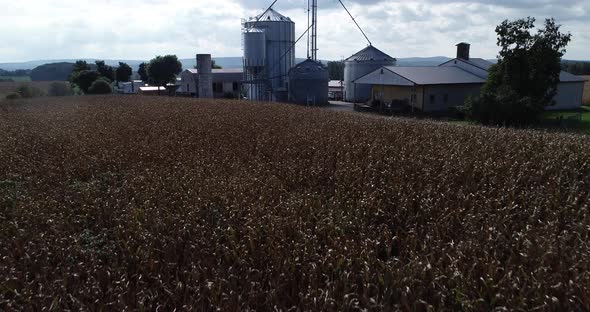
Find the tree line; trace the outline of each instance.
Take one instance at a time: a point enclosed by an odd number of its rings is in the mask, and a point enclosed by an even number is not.
[[[562,69],[563,70],[572,74],[577,75],[590,75],[590,62],[576,61],[563,61],[561,65]]]
[[[79,60],[74,65],[71,73],[68,79],[81,93],[88,94],[103,94],[112,93],[113,89],[111,85],[113,81],[122,82],[129,82],[133,76],[132,68],[127,64],[123,62],[119,62],[119,66],[115,68],[106,64],[101,60],[97,60],[93,67],[85,61]],[[166,84],[175,82],[176,77],[182,70],[182,65],[175,54],[156,57],[149,62],[141,63],[137,72],[141,80],[157,86],[165,86]]]
[[[19,69],[11,71],[2,69],[0,69],[0,77],[5,77],[9,76],[18,77],[22,77],[29,76],[31,72],[31,70]]]

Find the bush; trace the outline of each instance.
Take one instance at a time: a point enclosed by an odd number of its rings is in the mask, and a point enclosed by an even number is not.
[[[479,99],[469,98],[465,103],[466,112],[469,119],[479,122],[485,125],[520,126],[534,123],[542,111],[542,107],[535,105],[533,100],[529,97],[522,97],[509,87],[501,86],[496,93],[488,92],[484,92]]]
[[[113,92],[112,88],[109,82],[103,79],[99,79],[95,81],[94,81],[88,90],[89,95],[90,94],[108,94]]]
[[[25,84],[21,84],[16,90],[16,94],[17,93],[23,98],[28,98],[39,97],[45,95],[45,92],[41,89],[33,86],[27,83],[23,83]]]
[[[73,95],[73,91],[71,87],[68,83],[62,82],[54,82],[49,85],[48,95],[51,96],[66,96]]]
[[[11,93],[6,96],[6,99],[11,100],[13,100],[21,98],[20,94],[15,92]]]
[[[89,93],[89,89],[94,82],[100,77],[100,73],[98,71],[92,70],[84,70],[80,72],[73,74],[72,81],[73,83],[77,84],[84,93]]]

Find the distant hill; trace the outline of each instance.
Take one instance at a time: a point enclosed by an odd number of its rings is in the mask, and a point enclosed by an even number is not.
[[[42,65],[54,63],[75,63],[78,59],[61,59],[57,60],[38,60],[25,62],[5,63],[0,63],[0,69],[8,70],[10,71],[18,69],[32,69]],[[225,68],[238,68],[242,67],[242,57],[216,57],[218,58],[213,58],[217,64]],[[118,67],[119,62],[124,62],[131,66],[134,71],[136,72],[142,62],[147,62],[150,60],[104,60],[107,65]],[[183,64],[183,69],[192,68],[196,65],[196,60],[187,58],[178,60]],[[89,64],[93,64],[97,59],[80,59],[85,61]]]
[[[452,59],[452,58],[441,56],[434,57],[422,57],[400,58],[397,59],[397,66],[435,66]],[[78,59],[68,59],[66,60],[40,60],[16,63],[0,63],[0,69],[8,70],[11,71],[19,69],[32,69],[38,66],[50,63],[74,63]],[[242,68],[242,57],[214,57],[213,60],[219,65],[224,68]],[[117,67],[119,62],[124,62],[128,64],[132,67],[133,71],[137,71],[139,65],[143,62],[148,62],[148,60],[105,60],[105,64]],[[184,58],[179,60],[182,64],[183,69],[195,68],[196,62],[195,58]],[[93,65],[96,59],[83,59]],[[304,60],[304,58],[296,58],[296,64]],[[585,62],[583,61],[574,61],[562,60],[565,62]],[[495,63],[496,59],[490,59],[490,61]],[[320,60],[325,64],[328,60]]]
[[[41,65],[34,68],[31,72],[30,76],[32,81],[63,81],[67,80],[73,68],[74,63],[64,62],[58,63],[53,63]]]

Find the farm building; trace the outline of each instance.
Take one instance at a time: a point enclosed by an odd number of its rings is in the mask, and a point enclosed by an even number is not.
[[[212,69],[211,76],[212,76],[213,92],[213,97],[218,98],[229,96],[231,94],[232,97],[239,97],[241,90],[241,82],[243,79],[243,69]],[[179,92],[183,94],[198,97],[198,83],[199,77],[197,69],[186,69],[181,74],[181,78]]]
[[[370,45],[351,56],[344,61],[344,97],[346,101],[353,102],[364,102],[371,98],[371,86],[366,84],[355,83],[356,80],[384,66],[396,66],[396,59],[390,56],[371,45]]]
[[[331,100],[341,100],[343,99],[344,91],[343,81],[337,80],[330,80],[328,86],[329,90],[328,91],[329,93],[328,98]]]
[[[119,92],[125,94],[129,94],[138,93],[140,87],[145,86],[144,82],[140,80],[134,80],[131,82],[119,82],[118,84]]]
[[[142,95],[155,96],[165,96],[169,95],[169,93],[166,88],[167,87],[159,86],[141,86],[143,87],[139,87],[139,89],[138,94]]]
[[[449,107],[461,105],[467,97],[478,95],[485,80],[458,67],[406,67],[386,66],[357,80],[357,83],[372,85],[372,98],[386,102],[397,100],[404,101],[411,106],[423,111],[439,111],[448,109]]]
[[[478,58],[469,58],[469,44],[460,42],[457,46],[457,58],[453,59],[438,66],[420,67],[406,67],[384,66],[354,81],[355,84],[371,86],[371,98],[387,102],[398,100],[405,101],[411,106],[426,112],[443,111],[455,106],[463,105],[468,96],[477,96],[486,80],[490,66],[494,63]],[[581,106],[585,79],[565,72],[561,72],[556,96],[554,97],[555,105],[546,108],[550,110],[563,109],[573,109]]]

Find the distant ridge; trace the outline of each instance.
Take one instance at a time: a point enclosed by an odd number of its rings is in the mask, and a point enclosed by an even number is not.
[[[436,66],[447,61],[453,59],[449,57],[437,56],[435,57],[423,57],[397,58],[397,66]],[[59,59],[55,60],[37,60],[24,62],[0,63],[0,69],[11,71],[19,69],[33,69],[38,66],[53,63],[61,63],[65,62],[72,63],[80,59]],[[219,65],[224,68],[242,68],[242,57],[214,57],[213,60]],[[150,60],[104,60],[107,65],[114,66],[118,66],[118,62],[124,62],[130,65],[135,72],[142,62],[147,62]],[[193,58],[178,59],[182,64],[183,69],[193,68],[196,64],[196,60]],[[96,59],[81,59],[93,64]],[[296,58],[296,64],[306,59],[304,58]],[[496,59],[489,59],[488,61],[495,63]],[[326,65],[327,60],[320,60]],[[588,61],[574,61],[577,62],[590,62]],[[566,62],[570,60],[562,60]]]
[[[18,69],[33,69],[38,66],[53,63],[74,63],[79,60],[83,60],[89,63],[93,63],[98,59],[89,59],[83,58],[81,59],[67,59],[45,60],[38,60],[23,62],[0,63],[0,69],[12,71]],[[225,68],[237,68],[242,67],[242,57],[216,57],[218,58],[213,58],[217,64]],[[118,66],[119,62],[124,62],[131,66],[134,71],[136,71],[142,62],[149,62],[149,60],[115,60],[105,59],[105,64],[112,66]],[[183,69],[192,68],[196,65],[196,59],[179,59],[183,66]]]

